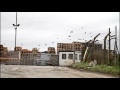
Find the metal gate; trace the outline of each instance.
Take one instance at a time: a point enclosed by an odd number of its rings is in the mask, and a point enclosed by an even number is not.
[[[21,65],[38,65],[38,62],[37,61],[40,57],[40,53],[21,53],[20,64]]]
[[[20,51],[10,51],[8,52],[1,52],[0,55],[0,64],[13,65],[37,65],[37,61],[40,57],[40,53],[23,53]]]
[[[20,53],[21,55],[20,51],[11,51],[7,52],[5,51],[1,51],[0,54],[0,64],[13,65],[19,65],[20,63]]]
[[[11,51],[7,52],[1,52],[0,55],[0,64],[13,65],[35,65],[40,66],[53,65],[58,66],[59,64],[58,59],[58,55],[44,54],[35,52],[29,53],[18,51]],[[49,56],[51,57],[46,58],[46,56],[50,55]]]

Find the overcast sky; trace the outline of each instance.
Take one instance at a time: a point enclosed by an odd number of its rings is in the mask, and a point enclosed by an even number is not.
[[[21,25],[17,28],[17,46],[21,46],[23,49],[27,49],[32,50],[32,48],[37,48],[41,49],[38,51],[46,51],[48,47],[57,47],[57,43],[71,43],[74,41],[84,42],[92,39],[99,33],[101,33],[97,40],[99,40],[99,43],[103,44],[103,39],[108,33],[110,27],[112,34],[110,35],[114,35],[115,33],[115,26],[117,26],[117,36],[119,33],[119,12],[18,12],[18,21],[17,23]],[[12,25],[16,23],[16,12],[1,12],[1,44],[2,44],[7,47],[8,47],[9,50],[13,50],[15,45],[15,27]],[[114,45],[114,40],[112,40],[112,48],[111,46],[112,50]]]

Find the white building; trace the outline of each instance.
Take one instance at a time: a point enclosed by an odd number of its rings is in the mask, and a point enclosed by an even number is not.
[[[59,66],[70,66],[74,63],[77,63],[81,61],[81,52],[79,51],[59,51]]]

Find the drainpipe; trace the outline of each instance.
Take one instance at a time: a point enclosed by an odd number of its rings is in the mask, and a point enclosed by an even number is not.
[[[75,50],[74,52],[73,63],[74,65],[75,63]]]

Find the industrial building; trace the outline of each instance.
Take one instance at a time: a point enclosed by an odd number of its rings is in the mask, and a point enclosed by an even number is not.
[[[57,53],[60,51],[82,51],[84,46],[86,47],[87,46],[85,42],[73,42],[71,43],[57,43]],[[95,50],[102,50],[102,44],[95,43],[94,48],[95,46]],[[89,46],[92,47],[92,44]]]
[[[8,48],[3,46],[4,45],[0,45],[0,57],[7,57],[8,55]]]
[[[48,47],[48,53],[52,54],[56,54],[55,51],[55,47]]]
[[[38,52],[38,49],[36,48],[32,48],[32,52]]]
[[[3,57],[4,56],[3,51],[4,50],[3,45],[0,45],[0,57]]]
[[[19,46],[15,47],[16,52],[17,51],[21,51],[22,49],[22,47],[17,47]]]
[[[72,51],[72,43],[57,43],[57,53],[60,51]]]
[[[60,51],[81,51],[82,49],[82,43],[80,42],[74,42],[70,43],[57,43],[57,53]]]

